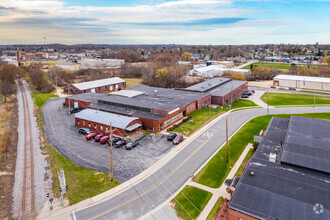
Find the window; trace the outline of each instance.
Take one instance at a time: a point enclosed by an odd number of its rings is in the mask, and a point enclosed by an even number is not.
[[[91,123],[89,121],[88,126],[91,127]]]
[[[86,90],[84,90],[84,93],[86,93]]]
[[[100,126],[100,130],[103,130],[103,126]]]
[[[107,89],[107,86],[105,86],[105,89]]]
[[[80,122],[81,121],[77,120],[77,123],[80,124]]]
[[[101,90],[101,87],[100,87],[97,89]]]
[[[94,128],[98,127],[97,126],[97,124],[94,124]]]

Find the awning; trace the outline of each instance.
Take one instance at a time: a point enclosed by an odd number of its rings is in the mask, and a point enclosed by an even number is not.
[[[131,131],[143,125],[138,123],[137,123],[135,124],[134,124],[126,128],[125,130],[130,131]]]

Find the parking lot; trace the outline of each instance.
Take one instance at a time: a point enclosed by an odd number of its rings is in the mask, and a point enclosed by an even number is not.
[[[63,108],[62,105],[64,98],[50,99],[43,107],[43,112],[45,131],[48,141],[60,152],[71,161],[80,166],[87,168],[105,172],[109,172],[111,163],[110,158],[110,148],[108,144],[103,145],[93,140],[87,141],[85,140],[85,136],[78,133],[78,129],[74,125],[74,115],[70,115],[67,108]],[[135,176],[143,171],[162,157],[174,147],[173,143],[167,141],[166,136],[159,134],[151,134],[139,140],[139,145],[131,150],[126,150],[124,147],[120,148],[113,148],[113,153],[114,175],[118,181],[123,182]]]

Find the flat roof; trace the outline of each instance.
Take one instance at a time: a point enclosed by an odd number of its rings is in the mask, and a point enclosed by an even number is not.
[[[247,83],[247,81],[242,81],[234,80],[232,81],[226,82],[226,83],[221,85],[217,87],[211,91],[213,97],[214,96],[219,96],[223,97],[230,93],[239,87]]]
[[[229,203],[230,208],[260,219],[278,219],[282,220],[301,219],[312,220],[316,219],[321,220],[329,220],[330,212],[329,202],[330,196],[330,176],[324,173],[315,171],[302,167],[285,164],[270,162],[269,157],[270,153],[280,153],[282,149],[281,144],[284,143],[287,135],[290,119],[277,118],[273,117],[255,153],[251,159],[240,180]]]
[[[83,93],[75,95],[73,95],[65,98],[71,99],[83,101],[97,103],[98,98],[99,99],[108,96],[105,94],[99,93],[95,93],[90,92],[86,93]]]
[[[284,75],[280,74],[282,75],[276,75],[278,76],[274,77],[274,80],[293,80],[304,81],[315,82],[319,82],[330,83],[330,78],[322,77],[318,77],[304,76],[288,75]]]
[[[110,93],[113,95],[115,95],[122,96],[131,98],[136,96],[145,94],[146,93],[139,91],[129,90],[125,89],[127,90],[122,90],[115,92]]]
[[[194,85],[189,87],[185,88],[185,90],[190,91],[204,92],[212,89],[231,80],[230,78],[213,78],[208,80]]]
[[[113,127],[114,127],[122,129],[126,129],[129,123],[140,118],[125,116],[106,112],[92,109],[85,109],[76,114],[75,118],[77,118],[106,125],[110,126],[110,122]]]
[[[134,116],[139,117],[156,120],[160,120],[166,117],[168,116],[166,116],[158,115],[147,112],[137,110],[122,108],[114,106],[101,104],[92,104],[88,106],[91,108],[96,109],[98,109],[104,111],[117,113],[119,114],[130,115]]]
[[[292,116],[288,128],[288,130],[284,145],[283,151],[282,152],[281,161],[287,163],[308,168],[328,173],[330,174],[330,121],[314,119]]]
[[[101,80],[90,81],[81,83],[71,84],[80,90],[84,90],[88,89],[95,88],[103,86],[115,84],[125,82],[124,80],[118,77],[111,77],[113,78],[99,79]]]
[[[177,107],[183,108],[187,105],[195,101],[203,98],[209,94],[199,93],[181,90],[170,89],[154,87],[144,86],[133,87],[125,90],[139,91],[145,94],[133,97],[128,97],[109,94],[108,96],[101,99],[100,100],[117,103],[134,106],[145,108],[160,110],[166,111],[170,111]]]

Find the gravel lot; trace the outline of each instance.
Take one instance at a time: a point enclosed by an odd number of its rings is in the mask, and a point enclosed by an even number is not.
[[[67,108],[63,108],[62,105],[64,98],[50,99],[43,107],[43,112],[45,131],[48,141],[60,152],[71,161],[78,165],[86,168],[100,171],[109,172],[110,168],[110,148],[107,144],[103,145],[92,140],[90,141],[86,141],[83,135],[78,135],[78,129],[74,125],[74,115],[69,115]],[[162,157],[174,147],[172,143],[167,141],[165,136],[159,134],[155,135],[153,134],[144,137],[138,141],[141,144],[129,151],[124,148],[114,148],[113,153],[114,175],[118,181],[123,182],[135,176],[146,169]]]

